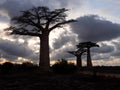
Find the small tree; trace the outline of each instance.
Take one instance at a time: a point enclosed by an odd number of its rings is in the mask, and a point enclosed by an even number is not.
[[[13,63],[9,62],[6,62],[2,64],[2,72],[5,73],[9,73],[13,67],[14,66]]]
[[[66,20],[67,15],[66,14],[65,12],[68,11],[68,10],[64,8],[60,9],[51,10],[47,7],[34,7],[34,8],[24,11],[20,12],[22,13],[20,16],[12,18],[12,22],[15,24],[11,26],[7,29],[5,30],[11,30],[10,34],[21,35],[27,35],[35,37],[39,37],[40,41],[40,57],[39,66],[44,69],[48,70],[50,65],[49,50],[49,35],[51,31],[57,28],[62,28],[64,25],[74,21],[75,20]]]
[[[76,46],[79,48],[86,48],[87,50],[87,67],[92,67],[92,63],[91,59],[90,50],[91,47],[98,47],[100,46],[95,43],[91,42],[83,42],[81,43],[80,43]]]
[[[77,57],[76,64],[78,68],[81,67],[82,67],[82,61],[81,57],[84,52],[86,52],[86,50],[82,48],[80,48],[76,51],[68,51],[68,53],[75,55]]]
[[[63,59],[59,60],[57,61],[59,62],[57,62],[53,65],[52,66],[53,71],[60,74],[65,74],[72,73],[76,71],[76,66],[72,63],[68,63],[67,60]]]

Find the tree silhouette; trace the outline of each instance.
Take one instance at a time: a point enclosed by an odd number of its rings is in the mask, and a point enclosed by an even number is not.
[[[82,67],[82,61],[81,57],[84,52],[86,52],[86,50],[82,48],[78,48],[80,49],[77,49],[77,51],[68,51],[68,53],[75,55],[77,58],[76,63],[78,68],[81,67]]]
[[[91,59],[90,48],[93,47],[98,47],[100,46],[95,43],[88,41],[90,42],[83,42],[78,44],[77,47],[80,48],[86,48],[87,52],[87,67],[92,67],[92,63]]]
[[[6,62],[2,64],[2,69],[1,67],[2,72],[7,74],[8,72],[9,74],[12,68],[13,68],[14,64],[10,62]]]
[[[37,37],[39,37],[40,41],[40,59],[39,66],[44,69],[48,70],[50,65],[49,50],[49,35],[51,31],[57,28],[61,28],[66,24],[71,23],[69,22],[74,22],[74,20],[70,19],[72,20],[66,20],[67,14],[66,16],[66,11],[68,11],[68,10],[64,8],[60,9],[51,10],[47,7],[32,7],[34,8],[24,11],[20,12],[23,13],[19,16],[12,18],[12,22],[15,24],[13,25],[6,29],[6,30],[10,30],[11,31],[10,34],[21,35],[27,35]]]
[[[69,63],[66,59],[59,59],[56,63],[52,65],[52,68],[54,72],[61,74],[65,74],[72,73],[76,71],[76,67],[73,63]]]

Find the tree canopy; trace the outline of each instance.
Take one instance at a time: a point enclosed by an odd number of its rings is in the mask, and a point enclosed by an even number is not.
[[[27,35],[37,37],[41,38],[40,39],[40,58],[39,65],[44,68],[48,69],[50,65],[49,50],[49,33],[53,30],[57,28],[62,28],[64,25],[75,21],[75,20],[72,19],[68,20],[66,18],[67,16],[66,11],[68,11],[68,10],[64,8],[60,9],[56,9],[52,10],[47,7],[33,7],[33,8],[28,10],[22,11],[21,10],[21,15],[19,16],[17,16],[13,18],[12,19],[13,24],[8,28],[6,30],[11,32],[8,33],[18,35]]]
[[[76,21],[74,20],[66,20],[67,14],[66,16],[66,11],[68,11],[68,10],[64,8],[60,9],[51,10],[47,7],[35,7],[33,8],[25,11],[21,11],[21,15],[19,16],[17,16],[11,19],[14,24],[15,25],[13,25],[6,29],[7,30],[11,30],[12,32],[10,34],[26,35],[33,36],[41,36],[44,32],[48,31],[46,32],[49,32],[56,28],[60,28],[64,26],[62,25],[64,25],[71,22]]]

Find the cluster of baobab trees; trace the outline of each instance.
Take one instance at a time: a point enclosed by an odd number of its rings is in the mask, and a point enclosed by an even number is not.
[[[52,10],[47,7],[40,6],[38,7],[34,7],[31,9],[23,11],[21,11],[21,15],[19,16],[14,17],[11,19],[12,25],[6,29],[5,30],[11,34],[9,35],[23,35],[27,36],[26,35],[30,36],[37,37],[40,39],[40,54],[39,67],[45,70],[49,70],[50,65],[49,48],[49,35],[51,31],[57,28],[61,28],[65,25],[72,22],[75,22],[75,20],[71,19],[70,20],[66,19],[67,16],[66,11],[68,11],[68,10],[64,8],[60,9],[56,9]],[[89,49],[87,49],[88,51],[86,52],[89,52]],[[81,47],[79,44],[78,47]],[[89,45],[88,48],[90,48]]]
[[[100,46],[95,43],[88,41],[90,42],[83,42],[78,44],[77,46],[77,50],[75,51],[67,51],[70,53],[76,56],[77,58],[76,63],[78,68],[81,67],[82,67],[82,61],[81,57],[84,52],[87,52],[87,67],[92,67],[92,63],[91,59],[90,48],[94,47],[98,47]]]

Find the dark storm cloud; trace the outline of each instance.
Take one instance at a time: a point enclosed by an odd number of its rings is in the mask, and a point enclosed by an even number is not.
[[[114,38],[116,38],[120,36],[120,24],[113,23],[110,21],[108,21],[96,15],[87,15],[89,16],[85,16],[78,18],[77,17],[77,21],[76,23],[72,23],[71,26],[72,31],[77,34],[78,34],[79,40],[82,41],[96,41],[94,42],[98,41],[96,42],[110,40]]]
[[[20,14],[20,11],[25,10],[31,7],[32,6],[33,6],[31,2],[28,0],[23,0],[25,1],[21,0],[23,1],[19,0],[7,0],[7,1],[0,5],[0,9],[6,11],[6,14],[7,12],[10,17],[16,16]],[[27,1],[27,2],[26,3],[26,1]]]
[[[101,47],[96,47],[92,48],[91,52],[92,50],[92,52],[100,54],[100,53],[105,54],[106,53],[110,53],[114,52],[115,49],[113,45],[108,45],[104,43],[101,43],[101,45],[98,45]]]
[[[110,60],[114,58],[119,58],[120,56],[120,39],[117,38],[120,38],[120,24],[114,23],[111,21],[105,20],[105,19],[100,17],[96,15],[89,15],[87,16],[82,16],[84,17],[77,18],[77,22],[76,23],[72,23],[71,26],[71,30],[78,35],[78,38],[80,42],[85,41],[99,42],[100,46],[99,48],[91,48],[91,55],[93,60]],[[105,41],[107,42],[104,42]]]
[[[54,4],[53,2],[52,4],[53,0],[52,1],[52,2],[49,0],[50,1],[46,0],[21,0],[23,1],[19,0],[6,0],[4,3],[0,4],[0,10],[3,11],[5,12],[3,13],[7,13],[12,19],[12,17],[20,15],[21,14],[20,10],[21,11],[27,10],[35,6],[47,6],[52,8]]]
[[[0,5],[0,10],[2,10],[6,12],[10,17],[12,17],[20,15],[20,11],[26,10],[32,8],[34,6],[49,6],[49,7],[53,5],[51,4],[50,0],[49,1],[47,0],[33,0],[35,1],[29,0],[21,0],[23,1],[19,0],[6,0],[5,2]]]
[[[21,57],[30,59],[31,56],[34,56],[34,54],[32,50],[26,46],[25,47],[23,43],[23,45],[17,42],[13,42],[8,40],[0,40],[0,51],[2,55],[3,53],[4,58],[6,58],[10,60],[13,59],[17,59],[17,57]]]
[[[67,52],[67,51],[71,51],[76,49],[76,44],[78,44],[77,39],[79,39],[80,43],[82,41],[92,41],[99,42],[113,39],[119,37],[120,33],[120,25],[115,23],[113,23],[110,21],[108,21],[96,15],[87,15],[89,16],[84,16],[77,19],[78,22],[74,23],[71,24],[71,27],[72,33],[68,33],[67,31],[62,33],[58,38],[54,39],[53,46],[53,47],[51,50],[51,59],[69,58],[74,56],[68,53]],[[57,8],[62,8],[64,7],[68,9],[72,9],[75,10],[75,8],[81,5],[81,0],[78,3],[78,0],[7,0],[3,2],[5,3],[0,3],[0,10],[6,12],[10,17],[10,18],[12,17],[20,14],[20,11],[28,9],[33,7],[34,6],[47,6],[54,9]],[[8,40],[0,40],[0,50],[4,57],[8,59],[13,60],[18,59],[16,58],[21,57],[33,60],[38,60],[38,58],[34,51],[32,50],[27,46],[28,44],[27,42],[22,45],[20,43],[12,42]],[[93,59],[108,59],[110,58],[110,54],[111,52],[111,56],[119,56],[120,53],[119,50],[117,50],[115,51],[115,46],[119,49],[119,47],[118,45],[112,46],[105,44],[101,44],[101,47],[97,48],[96,47],[93,51],[94,55],[92,55],[93,57]],[[5,17],[1,16],[0,21],[7,21]],[[31,38],[29,37],[25,37],[24,40],[28,40]],[[74,33],[78,35],[78,38],[74,35],[73,35]],[[13,36],[14,39],[17,39],[16,36]],[[100,54],[104,54],[105,55],[100,55]]]
[[[17,60],[17,56],[11,55],[9,54],[5,51],[1,49],[0,48],[0,53],[1,57],[11,61],[13,61]]]
[[[102,43],[101,42],[100,47],[91,48],[91,55],[93,60],[110,60],[112,56],[111,55],[113,52],[114,54],[115,48],[113,45],[109,45],[104,43]]]
[[[6,0],[0,3],[0,10],[3,10],[7,12],[10,17],[12,17],[20,14],[20,11],[28,9],[33,7],[34,6],[46,6],[52,9],[61,8],[68,8],[66,9],[72,8],[72,10],[75,6],[76,8],[76,5],[80,5],[78,6],[82,5],[82,0],[81,1],[73,0],[21,0],[23,1],[19,0]]]
[[[1,49],[9,54],[17,56],[26,56],[30,54],[31,54],[31,49],[30,51],[26,50],[28,49],[19,44],[18,43],[6,40],[0,40],[0,47]]]

